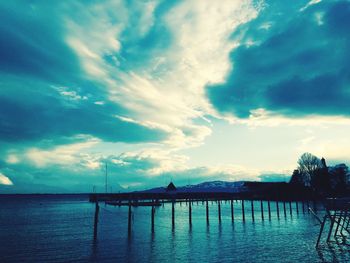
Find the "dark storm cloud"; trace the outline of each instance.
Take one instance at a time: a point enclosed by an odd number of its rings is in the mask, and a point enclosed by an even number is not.
[[[252,110],[259,108],[289,116],[300,116],[312,114],[329,115],[350,115],[350,109],[347,105],[350,98],[350,48],[350,1],[326,1],[303,8],[307,3],[306,1],[297,1],[290,5],[270,1],[256,19],[249,23],[241,26],[231,37],[242,44],[231,53],[230,57],[233,67],[224,84],[208,87],[208,95],[212,103],[219,111],[233,114],[241,118],[247,118]]]
[[[71,50],[66,45],[62,36],[64,32],[62,24],[59,20],[59,16],[60,6],[56,3],[46,4],[40,5],[30,4],[30,1],[21,3],[20,6],[8,1],[1,4],[0,9],[0,15],[1,19],[0,28],[0,71],[20,75],[30,76],[51,81],[62,81],[77,79],[75,75],[81,74],[77,58]]]
[[[121,106],[108,102],[108,92],[106,88],[85,78],[77,57],[65,42],[64,21],[62,17],[63,4],[55,3],[36,5],[38,3],[29,1],[21,4],[8,2],[0,4],[0,15],[1,19],[0,28],[0,141],[7,142],[27,142],[37,143],[40,139],[56,144],[71,142],[71,138],[78,134],[86,134],[108,141],[138,142],[162,140],[167,135],[162,131],[149,128],[135,123],[125,122],[115,117],[115,115],[127,115],[128,111]],[[54,86],[64,88],[66,92],[81,97],[76,99],[65,96],[53,88]],[[95,101],[103,101],[104,105],[96,105]]]
[[[8,96],[0,91],[0,103],[1,107],[0,116],[0,140],[7,141],[37,141],[42,139],[49,140],[58,144],[72,136],[80,134],[85,134],[94,136],[106,141],[118,142],[117,141],[131,142],[150,141],[164,138],[165,134],[161,131],[152,129],[130,122],[124,122],[113,115],[125,113],[126,111],[116,105],[107,103],[103,105],[97,105],[87,97],[87,99],[71,100],[50,87],[40,87],[40,83],[34,82],[35,87],[28,86],[22,90],[18,90],[17,96]]]

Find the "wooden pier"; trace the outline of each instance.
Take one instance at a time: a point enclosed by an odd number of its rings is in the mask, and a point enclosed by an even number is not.
[[[139,206],[150,206],[151,228],[152,234],[155,230],[155,207],[170,203],[171,205],[171,228],[175,229],[176,204],[182,205],[184,202],[188,207],[188,218],[189,226],[192,227],[192,207],[193,203],[201,204],[205,205],[205,212],[207,225],[215,219],[209,219],[209,202],[213,204],[217,204],[217,216],[216,220],[220,224],[222,220],[222,211],[221,207],[222,203],[229,203],[231,220],[233,223],[238,216],[234,209],[239,209],[233,205],[235,202],[240,203],[241,215],[239,219],[244,223],[246,222],[246,205],[251,205],[247,212],[251,212],[251,220],[254,221],[260,216],[261,220],[265,220],[266,211],[268,216],[268,220],[271,220],[271,206],[275,203],[277,218],[280,219],[280,205],[282,205],[284,217],[287,217],[287,204],[288,204],[290,217],[294,206],[298,215],[299,211],[299,203],[301,203],[304,212],[305,205],[308,208],[309,200],[298,199],[285,196],[281,198],[271,198],[267,199],[260,196],[250,196],[242,194],[222,192],[187,193],[183,192],[150,193],[140,192],[135,192],[133,193],[107,194],[90,194],[90,202],[95,203],[94,234],[94,238],[97,238],[97,234],[99,211],[99,204],[103,203],[107,205],[120,206],[128,206],[128,234],[131,235],[132,231],[132,207]],[[265,201],[268,206],[263,206]]]

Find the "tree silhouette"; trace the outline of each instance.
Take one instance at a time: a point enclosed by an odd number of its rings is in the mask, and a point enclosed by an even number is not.
[[[293,172],[290,182],[292,184],[298,186],[304,186],[304,180],[303,176],[298,169],[295,169]]]
[[[302,154],[298,161],[298,169],[303,179],[304,185],[308,186],[312,186],[312,182],[314,181],[316,174],[322,167],[322,163],[320,159],[312,154],[307,152],[303,154]]]

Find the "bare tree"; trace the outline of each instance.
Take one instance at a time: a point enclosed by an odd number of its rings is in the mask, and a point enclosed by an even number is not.
[[[317,157],[310,153],[305,153],[303,154],[302,154],[298,161],[298,169],[303,176],[304,181],[305,185],[310,186],[313,179],[317,171],[322,168],[322,164],[321,160]]]

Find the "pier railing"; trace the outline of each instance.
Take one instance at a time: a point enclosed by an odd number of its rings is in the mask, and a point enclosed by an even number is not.
[[[318,238],[316,244],[316,248],[319,246],[322,234],[324,232],[326,224],[329,227],[326,241],[331,243],[331,238],[337,239],[340,236],[343,240],[348,238],[350,235],[350,227],[349,229],[350,223],[350,198],[329,198],[324,201],[325,213],[323,220],[319,219],[320,223],[320,230]]]

